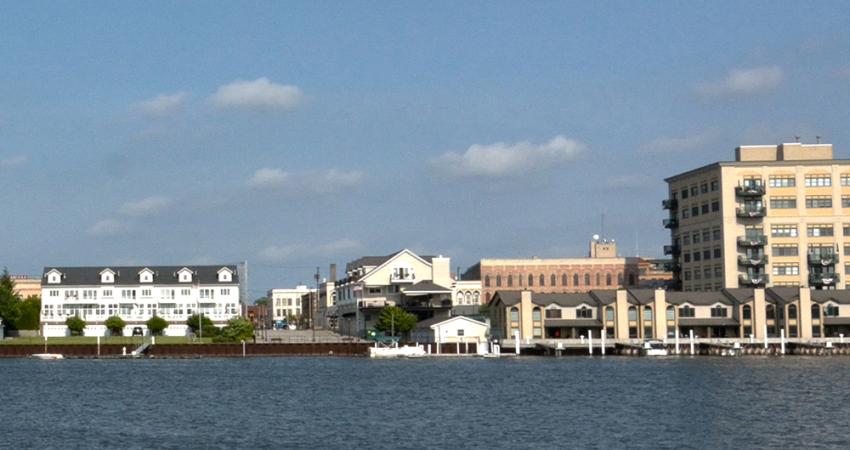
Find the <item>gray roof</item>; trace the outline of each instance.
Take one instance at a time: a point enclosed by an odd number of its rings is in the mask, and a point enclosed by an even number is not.
[[[447,293],[451,293],[451,289],[437,284],[429,280],[421,281],[412,285],[404,290],[403,293],[413,293],[420,292],[429,293],[436,292]]]
[[[461,275],[460,279],[464,281],[475,280],[481,281],[481,267],[480,262],[471,266]]]
[[[203,284],[218,284],[218,271],[223,268],[228,268],[233,272],[232,281],[223,284],[239,284],[239,278],[236,265],[190,265],[186,266],[99,266],[77,267],[62,267],[50,266],[44,267],[42,278],[43,285],[47,285],[46,276],[49,271],[56,270],[62,273],[61,282],[49,286],[94,286],[98,285],[111,286],[124,286],[139,285],[139,272],[146,268],[154,271],[153,285],[180,285]],[[177,272],[186,267],[194,272],[192,283],[178,282]],[[115,273],[115,283],[101,283],[101,277],[100,273],[108,268]]]
[[[521,297],[521,291],[497,291],[494,295],[490,302],[493,303],[499,299],[505,306],[511,306],[520,303]]]
[[[722,292],[718,291],[704,292],[678,292],[668,291],[666,294],[666,300],[668,304],[676,305],[691,304],[697,306],[707,306],[719,303],[726,305],[733,305],[735,302]]]
[[[846,290],[814,290],[810,292],[812,300],[818,303],[824,303],[831,301],[841,304],[850,304],[850,291]]]
[[[405,250],[404,248],[388,255],[382,256],[364,256],[357,259],[346,264],[346,272],[361,267],[376,267],[383,264]],[[427,256],[417,255],[422,259],[430,263],[437,256],[429,255]]]
[[[850,325],[850,317],[825,317],[823,320],[824,325]]]
[[[531,299],[533,304],[539,306],[546,306],[554,304],[565,307],[574,307],[582,304],[597,305],[600,303],[589,293],[531,293]],[[511,306],[519,303],[521,299],[521,291],[497,291],[491,302],[495,302],[498,297],[505,306]]]
[[[678,322],[679,326],[738,326],[739,322],[733,318],[727,318],[680,318]]]
[[[480,323],[482,326],[486,326],[486,323],[466,316],[461,315],[459,316],[437,316],[418,322],[415,327],[417,329],[426,329],[433,325],[443,322],[456,317],[463,317],[469,320]]]
[[[544,326],[549,327],[571,327],[594,328],[602,328],[602,324],[600,321],[592,319],[546,319],[544,322]]]
[[[798,300],[799,300],[799,288],[791,287],[774,287],[765,290],[766,295],[766,299],[770,300],[775,303],[782,305]]]

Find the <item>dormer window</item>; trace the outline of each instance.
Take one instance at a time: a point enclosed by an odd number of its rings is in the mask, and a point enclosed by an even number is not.
[[[218,271],[218,281],[221,282],[230,282],[232,281],[233,273],[230,268],[224,267]]]
[[[108,268],[100,272],[101,279],[101,283],[114,283],[115,279],[115,274],[112,270]]]
[[[154,274],[154,273],[151,269],[145,268],[139,272],[139,282],[142,283],[149,283],[153,282]]]
[[[55,269],[53,269],[46,274],[48,284],[57,284],[61,283],[62,275],[62,273]]]
[[[177,272],[177,277],[179,282],[183,283],[188,282],[192,282],[193,277],[193,273],[190,269],[186,268],[183,268]]]

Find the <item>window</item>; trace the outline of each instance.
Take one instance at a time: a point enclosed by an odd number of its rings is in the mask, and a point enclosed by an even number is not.
[[[690,192],[691,196],[695,196],[698,195],[698,190],[697,186],[693,186],[690,188]]]
[[[379,287],[369,287],[368,290],[368,294],[381,294],[381,288]]]
[[[666,309],[666,320],[669,321],[674,321],[675,319],[675,307],[669,305]]]
[[[773,209],[794,209],[797,207],[796,202],[796,197],[770,197],[770,207]]]
[[[693,276],[694,280],[701,280],[702,278],[702,273],[700,268],[698,266],[693,272]]]
[[[584,276],[584,284],[586,285],[590,285],[590,274],[588,273],[587,272]]]
[[[775,224],[771,226],[771,237],[798,237],[797,224]]]
[[[687,281],[691,280],[691,271],[686,270],[686,271],[683,272],[683,278],[686,282]]]
[[[722,252],[721,248],[717,247],[718,248],[714,248],[713,253],[713,257],[716,258],[721,258],[722,256]]]
[[[744,305],[742,309],[742,316],[744,320],[751,320],[752,318],[752,310],[750,306],[748,305]]]
[[[773,264],[773,275],[799,275],[799,266],[795,264]]]
[[[690,234],[687,234],[682,237],[683,245],[690,245],[691,241],[690,236]]]
[[[716,200],[713,200],[711,204],[711,210],[712,212],[716,212],[720,211],[720,202]]]
[[[703,242],[709,242],[711,239],[711,231],[709,230],[703,230],[702,234],[702,238]]]
[[[710,189],[713,193],[714,192],[719,190],[719,180],[712,180],[710,184]]]
[[[772,256],[798,256],[798,248],[796,244],[774,244],[772,247]]]
[[[510,309],[510,317],[512,322],[518,322],[519,320],[519,313],[518,308],[515,307]]]
[[[507,285],[508,287],[512,287],[513,285],[513,279],[512,275],[508,275],[507,280]]]
[[[775,309],[773,305],[766,305],[766,319],[769,320],[774,320],[775,318]]]
[[[596,286],[600,286],[601,284],[601,275],[600,273],[596,273]]]
[[[824,308],[824,316],[827,317],[837,317],[839,314],[839,310],[838,306],[831,304],[830,305],[826,305]]]
[[[484,281],[485,287],[490,287],[490,279],[489,275],[485,275],[485,277]]]
[[[840,177],[840,182],[841,186],[850,186],[850,174],[841,174]]]
[[[700,243],[701,241],[699,232],[695,232],[694,234],[693,232],[693,238],[692,240],[694,244]]]
[[[699,216],[699,207],[697,206],[695,206],[691,208],[691,214],[694,218],[695,217]]]
[[[49,292],[49,296],[52,297],[58,297],[59,295],[59,291],[57,290],[50,290]],[[104,296],[106,296],[105,294],[104,292]]]
[[[811,318],[815,320],[820,319],[820,309],[819,305],[815,304],[811,306]]]
[[[630,306],[628,310],[628,320],[631,321],[636,321],[637,319],[637,310],[634,306]]]
[[[606,321],[614,321],[615,319],[614,309],[611,307],[606,307],[606,312],[605,310],[606,317]]]
[[[693,318],[695,314],[695,310],[691,307],[686,305],[679,308],[679,317],[682,318]]]
[[[606,286],[611,286],[612,284],[612,277],[611,273],[607,273],[606,276]]]
[[[189,289],[181,289],[181,296],[182,296],[186,297],[191,295],[191,290]]]
[[[539,277],[539,285],[542,286],[540,287],[545,286],[545,277],[542,273]]]
[[[464,336],[465,330],[463,329],[458,329],[457,332],[457,336]]]
[[[806,208],[832,208],[832,198],[828,196],[807,196],[805,202],[806,200]]]
[[[831,186],[831,179],[830,175],[806,175],[805,178],[805,187],[827,187]]]
[[[703,259],[706,260],[710,260],[711,258],[712,253],[711,250],[704,250],[703,253]]]
[[[502,284],[501,275],[497,275],[496,277],[495,284],[496,282],[496,287],[501,287]]]
[[[711,317],[715,318],[719,318],[726,317],[728,313],[727,308],[720,306],[716,306],[711,308]]]
[[[841,207],[844,208],[850,208],[850,196],[842,196],[841,201]]]
[[[644,310],[644,320],[647,321],[651,321],[653,317],[652,312],[652,308],[648,306],[646,306]]]
[[[788,306],[788,319],[790,320],[797,319],[797,306],[792,304]]]
[[[711,267],[705,267],[703,271],[704,278],[708,279],[711,278],[712,274],[712,271]],[[705,290],[709,290],[711,289],[707,289]]]
[[[792,187],[796,186],[796,182],[795,178],[792,174],[791,176],[773,176],[769,177],[769,187]]]
[[[568,275],[566,274],[562,274],[561,279],[561,285],[563,286],[567,286],[568,284]]]
[[[545,317],[548,319],[560,319],[562,316],[562,310],[559,308],[555,308],[553,309],[547,309],[545,312]]]
[[[714,268],[714,276],[717,278],[722,278],[723,276],[723,271],[722,266],[716,265]]]
[[[832,225],[828,224],[814,224],[812,225],[808,225],[807,230],[807,236],[812,237],[833,236],[833,229]]]
[[[701,205],[701,214],[708,214],[709,212],[709,204],[707,203],[705,203]]]
[[[573,275],[573,284],[574,286],[578,286],[579,284],[579,276],[577,273]]]
[[[706,183],[700,185],[700,191],[703,195],[704,194],[709,192],[708,184],[704,184]]]
[[[526,284],[530,287],[532,287],[534,283],[534,278],[532,274],[529,274],[528,277],[528,284]]]
[[[683,209],[681,213],[683,219],[689,218],[690,216],[690,211],[687,209]]]
[[[693,261],[701,261],[701,255],[699,251],[695,251],[692,255]]]
[[[532,319],[534,322],[538,322],[541,321],[541,312],[540,308],[534,308],[532,311]]]
[[[557,278],[555,274],[551,274],[550,277],[550,286],[556,286],[556,284]]]
[[[533,330],[533,336],[534,338],[538,338],[542,337],[542,329],[539,327],[534,327]]]
[[[582,318],[589,319],[593,318],[592,311],[592,309],[583,306],[583,307],[576,309],[576,318]]]
[[[681,192],[681,195],[682,199],[687,199],[689,195],[689,193],[687,189],[683,189]]]

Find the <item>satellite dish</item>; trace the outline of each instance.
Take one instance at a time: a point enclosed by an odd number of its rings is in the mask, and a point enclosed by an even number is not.
[[[594,234],[592,237],[592,238],[594,241],[598,241],[600,238],[601,237],[597,234]]]

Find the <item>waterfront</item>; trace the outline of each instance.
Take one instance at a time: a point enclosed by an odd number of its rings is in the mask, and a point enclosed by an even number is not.
[[[1,429],[4,445],[13,448],[412,448],[493,448],[644,447],[659,448],[848,447],[846,428],[850,358],[775,357],[638,359],[634,358],[528,358],[512,359],[442,359],[378,361],[361,358],[266,358],[178,360],[70,360],[49,362],[26,359],[0,360],[5,389]]]

